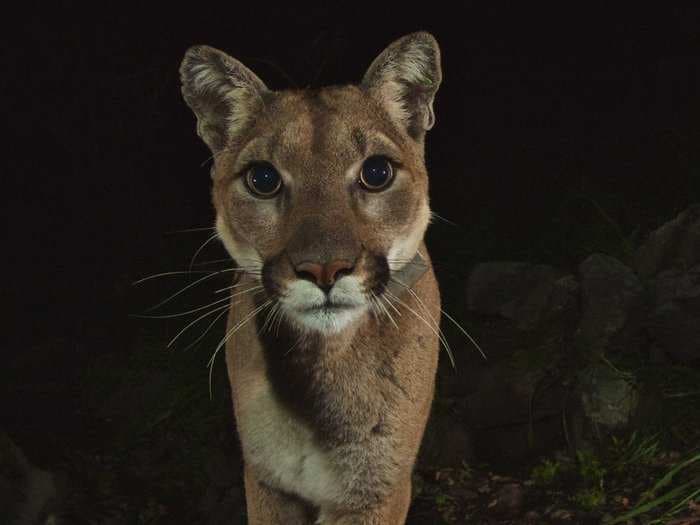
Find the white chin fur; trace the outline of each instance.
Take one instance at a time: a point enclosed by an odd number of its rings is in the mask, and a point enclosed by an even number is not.
[[[358,318],[364,312],[364,308],[358,307],[354,307],[337,311],[321,310],[311,312],[287,311],[288,317],[299,331],[310,331],[326,333],[336,333],[340,332]]]
[[[326,295],[314,284],[305,280],[296,280],[289,284],[281,302],[282,307],[286,315],[296,326],[300,331],[315,331],[327,333],[340,332],[356,320],[367,310],[368,304],[362,292],[362,286],[359,280],[354,276],[347,276],[340,279],[332,288],[329,297],[331,303],[343,305],[340,309],[326,309],[321,307],[326,301]]]

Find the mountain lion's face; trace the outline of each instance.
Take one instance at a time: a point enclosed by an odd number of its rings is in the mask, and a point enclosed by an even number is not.
[[[428,224],[427,178],[418,144],[396,131],[381,116],[381,108],[357,87],[343,87],[311,92],[280,93],[271,97],[251,130],[235,149],[228,150],[217,158],[214,191],[218,232],[230,254],[241,266],[261,275],[266,292],[279,300],[285,313],[292,319],[305,326],[323,329],[339,328],[368,309],[371,294],[381,295],[388,283],[391,269],[399,268],[414,256]]]
[[[192,48],[183,62],[183,95],[198,116],[198,131],[215,153],[213,200],[217,214],[216,230],[233,259],[251,275],[260,280],[268,297],[279,301],[283,315],[301,330],[338,331],[367,312],[382,296],[393,274],[414,258],[429,222],[428,181],[423,159],[423,135],[433,122],[432,98],[439,82],[439,58],[432,39],[393,44],[372,64],[361,86],[330,87],[319,90],[271,92],[243,65],[212,48]]]

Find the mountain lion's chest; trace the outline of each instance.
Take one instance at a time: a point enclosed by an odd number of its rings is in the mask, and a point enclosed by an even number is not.
[[[239,405],[239,409],[236,415],[245,459],[247,463],[263,474],[261,480],[271,486],[289,493],[295,494],[319,506],[336,501],[342,497],[340,483],[332,462],[331,454],[318,445],[310,428],[291,413],[278,402],[269,386],[262,387],[252,396],[247,396]]]

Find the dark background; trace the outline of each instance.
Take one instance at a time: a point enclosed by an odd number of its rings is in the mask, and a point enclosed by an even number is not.
[[[11,21],[17,34],[2,48],[3,161],[1,207],[4,216],[2,350],[13,373],[2,386],[3,425],[19,435],[50,431],[57,437],[81,431],[68,418],[77,389],[76,369],[102,354],[124,352],[144,322],[127,317],[145,306],[132,292],[131,282],[148,274],[183,269],[202,237],[165,235],[174,230],[210,226],[214,220],[209,198],[209,152],[196,136],[194,118],[181,99],[177,70],[186,47],[202,42],[223,49],[249,66],[273,89],[358,81],[373,58],[396,37],[421,28],[433,32],[442,47],[444,80],[436,101],[437,126],[428,134],[427,151],[433,210],[457,224],[435,223],[428,238],[447,297],[460,297],[465,269],[476,260],[499,258],[538,261],[573,268],[592,250],[615,251],[617,244],[636,239],[700,198],[700,111],[698,77],[700,58],[700,9],[620,7],[584,8],[567,4],[544,8],[434,4],[415,8],[338,2],[311,9],[292,4],[277,8],[256,4],[172,6],[151,12],[117,7],[91,12],[76,8],[28,13]],[[50,345],[50,358],[33,359],[34,348]],[[34,395],[48,381],[56,385],[50,396]],[[44,415],[27,419],[38,407]]]
[[[182,9],[173,7],[150,13],[120,9],[89,13],[79,9],[32,13],[14,20],[20,36],[3,49],[3,124],[6,128],[2,200],[5,226],[5,303],[10,316],[5,333],[16,340],[90,329],[86,325],[111,317],[117,288],[146,272],[177,269],[158,249],[165,231],[211,225],[207,150],[195,135],[194,118],[180,98],[177,69],[186,47],[197,42],[217,46],[245,62],[273,88],[357,81],[376,54],[393,39],[416,29],[432,30],[443,48],[444,82],[436,101],[438,124],[428,135],[427,148],[434,211],[460,225],[460,229],[438,224],[430,235],[436,244],[478,251],[482,241],[505,257],[551,257],[567,265],[580,262],[561,245],[590,220],[591,209],[570,196],[595,197],[624,233],[650,228],[680,210],[700,194],[698,71],[700,41],[698,9],[602,9],[498,7],[432,8],[415,13],[377,5],[370,11],[350,3],[321,8],[238,6],[234,8]]]

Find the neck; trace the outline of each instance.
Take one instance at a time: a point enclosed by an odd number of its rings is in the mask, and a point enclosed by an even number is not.
[[[405,293],[406,289],[413,288],[418,281],[429,269],[429,263],[420,255],[420,251],[417,251],[413,258],[396,272],[392,271],[387,290],[393,294],[399,297]]]

